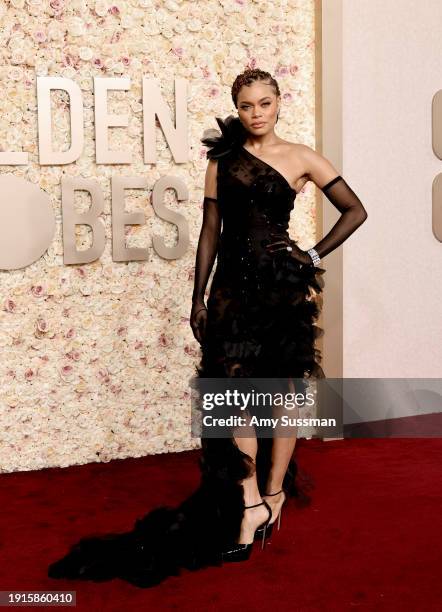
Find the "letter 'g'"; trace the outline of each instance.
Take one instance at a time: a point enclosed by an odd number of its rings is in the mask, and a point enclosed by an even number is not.
[[[55,232],[55,217],[49,195],[42,190],[36,185],[24,179],[11,174],[0,176],[0,270],[13,270],[27,267],[39,259],[51,245]]]

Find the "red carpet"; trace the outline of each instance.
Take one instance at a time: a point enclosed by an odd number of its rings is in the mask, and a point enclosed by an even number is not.
[[[340,441],[298,440],[296,454],[300,469],[313,477],[312,505],[300,509],[292,503],[284,509],[279,533],[275,528],[272,542],[262,551],[257,546],[248,562],[183,573],[151,589],[140,589],[119,580],[101,583],[53,580],[46,577],[47,565],[67,552],[68,547],[82,536],[110,531],[131,530],[134,520],[156,505],[178,503],[197,486],[199,475],[197,465],[198,450],[58,469],[0,475],[0,590],[77,590],[77,610],[97,611],[148,610],[207,610],[226,611],[238,607],[244,612],[285,610],[306,611],[380,610],[397,611],[437,611],[442,607],[441,569],[442,565],[441,473],[442,439],[396,439],[355,439]]]

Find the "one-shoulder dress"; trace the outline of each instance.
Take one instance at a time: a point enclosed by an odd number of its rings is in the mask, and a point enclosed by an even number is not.
[[[221,131],[217,137],[202,141],[212,145],[211,151],[218,154],[217,187],[216,204],[222,213],[222,230],[219,240],[216,263],[207,303],[208,312],[206,332],[201,347],[201,358],[195,366],[197,377],[267,377],[324,378],[320,353],[314,341],[323,331],[315,324],[319,314],[318,297],[322,290],[322,268],[299,263],[287,251],[271,254],[265,249],[272,231],[287,232],[290,216],[297,194],[280,172],[245,149],[234,120],[223,121],[217,118]],[[234,437],[202,438],[199,462],[201,477],[199,486],[177,507],[162,506],[152,509],[136,521],[132,530],[124,533],[96,535],[82,538],[66,555],[49,566],[49,577],[102,581],[117,577],[141,587],[152,587],[168,576],[178,574],[181,568],[196,570],[211,565],[222,565],[222,551],[238,538],[244,510],[243,488],[239,482],[255,469],[250,458],[237,447]],[[264,438],[259,440],[256,464],[259,485],[263,493],[270,464],[272,439]],[[296,463],[292,457],[284,481],[285,492],[300,503],[308,503],[308,496],[300,484]]]
[[[286,249],[272,254],[264,247],[272,241],[271,232],[288,235],[289,222],[297,194],[282,174],[266,162],[254,155],[237,142],[228,153],[218,158],[217,173],[217,201],[222,219],[222,230],[219,241],[216,267],[207,301],[208,319],[198,374],[207,377],[239,376],[256,377],[324,377],[319,349],[315,345],[315,339],[323,333],[316,323],[319,313],[318,300],[313,298],[321,293],[323,268],[297,262]]]

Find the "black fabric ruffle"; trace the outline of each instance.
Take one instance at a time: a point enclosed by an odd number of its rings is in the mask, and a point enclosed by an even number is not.
[[[205,146],[210,147],[206,154],[208,159],[218,159],[231,153],[245,142],[247,137],[247,133],[242,124],[239,118],[232,115],[230,115],[223,120],[217,116],[216,119],[221,131],[211,128],[205,130],[201,141]]]
[[[181,568],[194,570],[210,565],[220,565],[222,561],[221,553],[224,547],[238,538],[244,507],[242,486],[237,483],[249,475],[254,468],[248,456],[241,452],[232,439],[202,440],[203,452],[200,459],[201,479],[199,487],[177,507],[160,506],[136,520],[133,530],[123,533],[101,534],[85,537],[75,544],[64,557],[51,564],[48,569],[48,577],[100,581],[118,577],[140,587],[148,587],[157,584],[168,576],[179,574]]]
[[[321,352],[315,345],[316,339],[323,335],[323,330],[317,323],[320,311],[320,297],[324,284],[322,276],[325,270],[315,266],[302,264],[288,254],[267,259],[263,265],[257,264],[256,271],[261,280],[261,288],[256,290],[256,277],[242,293],[239,287],[232,289],[232,274],[227,270],[215,275],[208,303],[208,320],[200,362],[195,366],[198,376],[218,378],[226,376],[230,366],[238,362],[241,366],[236,375],[246,377],[325,378],[321,365]]]
[[[71,547],[65,556],[49,565],[48,576],[54,579],[86,580],[100,582],[118,578],[143,588],[155,586],[169,576],[179,575],[181,569],[196,570],[209,566],[218,566],[222,564],[222,550],[237,539],[244,510],[243,490],[239,481],[249,476],[254,468],[248,456],[240,451],[232,438],[218,439],[203,439],[200,462],[201,480],[199,487],[177,507],[160,506],[154,509],[141,518],[137,519],[132,530],[122,533],[92,534],[81,539]],[[284,487],[288,495],[295,498],[300,506],[309,503],[308,491],[312,486],[311,481],[301,488],[296,485],[297,466],[292,458],[284,480]],[[258,481],[263,491],[270,468],[271,440],[260,440],[256,462],[259,477]]]

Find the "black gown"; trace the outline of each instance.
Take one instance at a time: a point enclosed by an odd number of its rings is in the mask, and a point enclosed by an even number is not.
[[[322,331],[315,323],[319,313],[317,295],[321,294],[323,269],[298,262],[286,251],[271,255],[264,248],[270,237],[269,231],[287,232],[290,214],[297,194],[278,171],[245,149],[237,129],[238,123],[217,119],[222,131],[216,138],[202,140],[211,146],[210,154],[218,157],[217,197],[204,204],[208,206],[220,206],[223,227],[218,246],[217,262],[207,302],[208,314],[206,331],[201,347],[201,360],[196,366],[197,377],[325,377],[320,365],[321,355],[314,342]],[[67,555],[49,566],[48,575],[53,578],[89,579],[99,581],[118,577],[141,587],[147,587],[160,583],[166,576],[178,574],[181,567],[193,570],[222,563],[222,550],[238,538],[244,507],[243,490],[239,481],[251,474],[254,466],[250,458],[241,451],[231,436],[224,438],[203,438],[200,459],[201,481],[197,489],[177,507],[155,508],[136,521],[133,529],[127,533],[96,535],[83,538],[71,548]],[[308,485],[300,486],[296,463],[292,457],[283,484],[288,497],[296,497],[299,504],[309,503]],[[261,438],[256,463],[260,488],[263,493],[270,464],[271,439]]]
[[[206,377],[240,376],[245,377],[324,377],[320,352],[315,346],[315,340],[323,331],[315,322],[319,314],[318,300],[313,299],[323,288],[322,275],[325,270],[310,264],[299,263],[286,249],[270,255],[265,246],[272,241],[271,232],[288,235],[288,226],[297,193],[277,170],[245,149],[241,142],[234,142],[227,152],[218,158],[217,175],[217,198],[205,198],[205,206],[218,208],[223,223],[217,250],[217,263],[207,302],[208,316],[205,339],[202,345],[202,359],[197,374]]]

